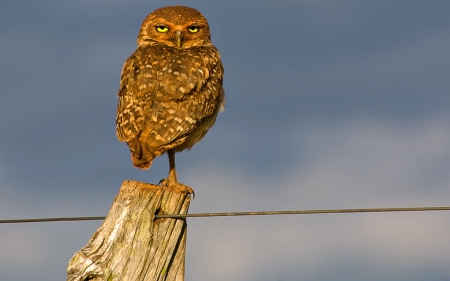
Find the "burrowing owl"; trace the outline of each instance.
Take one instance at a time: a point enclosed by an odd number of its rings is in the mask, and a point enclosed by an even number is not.
[[[190,193],[194,191],[190,188],[178,183],[175,167],[175,153],[190,148],[202,139],[213,124],[219,111],[224,108],[225,98],[222,84],[224,72],[219,53],[211,41],[208,23],[202,14],[193,8],[178,6],[171,6],[158,9],[146,17],[141,26],[137,39],[138,48],[126,61],[122,70],[116,119],[116,131],[118,139],[122,142],[126,142],[131,152],[132,161],[134,166],[141,169],[149,169],[153,159],[168,152],[170,171],[163,184],[173,186]]]

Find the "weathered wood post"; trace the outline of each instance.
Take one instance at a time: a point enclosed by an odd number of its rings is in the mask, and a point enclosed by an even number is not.
[[[190,196],[178,190],[156,185],[132,181],[124,181],[107,217],[101,226],[93,235],[87,245],[79,251],[71,258],[67,270],[68,276],[66,281],[140,281],[149,280],[184,281],[186,238],[187,225],[185,220],[168,218],[154,220],[156,214],[186,214],[190,203]]]

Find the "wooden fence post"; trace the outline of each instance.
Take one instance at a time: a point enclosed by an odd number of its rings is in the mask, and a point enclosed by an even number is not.
[[[157,281],[184,281],[186,238],[187,223],[185,219],[177,219],[167,218],[155,220],[155,214],[187,214],[190,202],[190,196],[177,190],[161,186],[132,181],[124,181],[107,217],[99,229],[95,232],[86,246],[73,255],[67,269],[68,276],[66,281],[142,281],[146,280]]]

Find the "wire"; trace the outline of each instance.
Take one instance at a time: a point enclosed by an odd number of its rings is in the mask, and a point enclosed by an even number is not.
[[[177,214],[155,215],[155,219],[168,218],[179,218],[196,217],[241,216],[268,215],[277,215],[300,214],[324,214],[347,213],[359,213],[382,212],[400,212],[423,211],[449,211],[450,207],[406,207],[402,208],[375,208],[353,209],[329,209],[307,210],[281,211],[272,211],[250,212],[239,212],[217,213],[208,213],[186,214]],[[20,223],[43,222],[79,221],[103,220],[107,217],[76,217],[54,218],[21,219],[5,220],[0,220],[0,224],[11,223]]]
[[[82,221],[99,220],[103,220],[107,217],[65,217],[61,218],[46,218],[26,219],[20,219],[4,220],[0,220],[0,224],[9,223],[22,223],[43,222],[52,222],[73,221]]]
[[[251,212],[244,212],[222,213],[209,213],[187,214],[161,215],[157,215],[156,218],[174,218],[197,217],[206,217],[229,216],[240,216],[263,215],[277,215],[300,214],[322,214],[345,213],[356,213],[379,212],[396,212],[419,211],[437,211],[450,210],[450,207],[411,207],[407,208],[376,208],[354,209],[330,209],[308,210],[284,211],[273,211]]]

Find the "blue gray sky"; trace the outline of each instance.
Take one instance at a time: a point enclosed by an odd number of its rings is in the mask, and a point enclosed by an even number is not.
[[[178,179],[194,188],[197,193],[189,212],[207,212],[425,206],[450,206],[450,1],[350,1],[171,1],[17,1],[0,2],[0,219],[106,215],[124,179],[156,183],[168,173],[168,162],[165,156],[158,158],[148,172],[132,168],[128,148],[115,137],[115,114],[121,67],[136,46],[135,40],[141,23],[147,14],[161,6],[183,4],[200,10],[210,22],[213,43],[219,48],[225,68],[227,107],[203,141],[190,151],[177,154]],[[334,280],[450,280],[450,214],[446,212],[360,214],[189,219],[186,280],[247,280],[251,281]],[[0,225],[0,280],[64,280],[67,263],[74,253],[84,246],[101,221]]]

